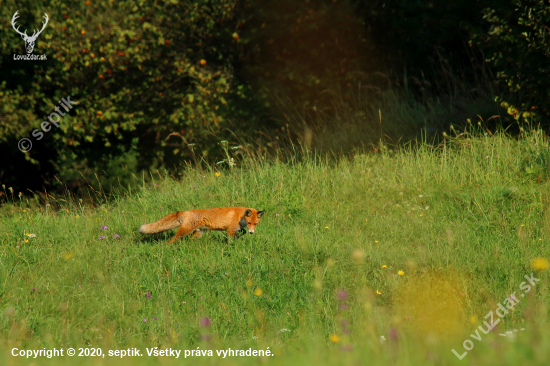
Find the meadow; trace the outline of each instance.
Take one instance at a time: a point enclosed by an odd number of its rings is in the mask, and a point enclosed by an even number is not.
[[[546,365],[550,356],[550,331],[548,327],[548,266],[550,233],[549,174],[550,140],[538,129],[525,129],[518,138],[482,130],[451,131],[444,143],[432,145],[427,141],[401,146],[382,144],[351,156],[317,155],[304,151],[279,160],[244,154],[235,157],[236,167],[198,165],[187,168],[178,180],[161,171],[137,178],[134,186],[122,187],[110,197],[91,189],[88,199],[39,195],[32,198],[2,187],[10,202],[1,206],[0,217],[0,363],[7,365],[112,365],[240,364],[307,365]],[[174,231],[152,236],[138,235],[137,227],[179,210],[245,205],[267,211],[254,233],[228,242],[225,233],[217,232],[167,245]],[[143,357],[68,357],[29,359],[11,356],[12,349],[47,349],[60,348],[100,348],[105,355],[109,350],[140,349]],[[163,357],[147,356],[146,348],[212,351],[213,356]],[[512,294],[511,307],[490,332],[479,331],[491,310],[497,320],[499,304],[505,304]],[[274,356],[217,356],[216,350],[268,350]],[[531,274],[537,279],[528,292],[521,286]],[[462,355],[471,342],[473,348],[460,360],[450,349]]]

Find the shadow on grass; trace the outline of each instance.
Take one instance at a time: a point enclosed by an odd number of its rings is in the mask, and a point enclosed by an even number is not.
[[[215,239],[218,243],[226,245],[228,244],[228,238],[228,234],[224,232],[206,231],[201,238],[194,238],[191,234],[177,240],[174,244],[184,241],[185,242],[198,242],[210,239],[210,240]],[[139,242],[144,243],[148,243],[165,242],[168,246],[168,242],[175,236],[175,231],[168,231],[162,233],[149,235],[145,234],[138,234],[138,238]],[[235,238],[229,241],[231,243],[240,239],[241,239],[247,235],[246,231],[236,232]]]

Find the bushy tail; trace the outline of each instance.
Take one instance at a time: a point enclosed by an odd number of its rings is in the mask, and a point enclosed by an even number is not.
[[[144,234],[154,234],[163,232],[172,229],[176,228],[182,224],[178,218],[180,212],[176,212],[165,217],[155,222],[147,224],[141,225],[139,228],[139,233]]]

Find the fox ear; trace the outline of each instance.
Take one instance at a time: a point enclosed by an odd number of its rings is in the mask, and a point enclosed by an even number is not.
[[[257,216],[259,218],[261,218],[263,216],[264,212],[265,211],[258,211]]]
[[[247,209],[244,214],[245,217],[250,217],[252,215],[252,211],[249,209]]]

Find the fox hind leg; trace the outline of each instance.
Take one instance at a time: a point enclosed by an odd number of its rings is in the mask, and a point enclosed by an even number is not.
[[[187,227],[181,226],[177,231],[175,235],[168,243],[168,245],[174,242],[183,236],[190,234],[190,233],[195,231],[195,229],[194,228],[190,229]],[[194,236],[196,236],[196,233],[194,233]]]

